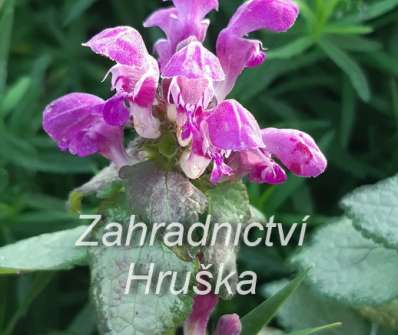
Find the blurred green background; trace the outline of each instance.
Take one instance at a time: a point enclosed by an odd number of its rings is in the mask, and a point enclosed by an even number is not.
[[[269,59],[262,67],[245,71],[232,94],[255,114],[262,127],[278,127],[297,128],[307,132],[317,139],[329,160],[329,168],[323,176],[315,180],[305,180],[291,176],[284,186],[248,185],[253,205],[268,215],[276,214],[277,221],[292,223],[311,213],[310,225],[322,225],[341,213],[338,203],[343,195],[360,185],[375,182],[398,172],[398,0],[347,1],[343,0],[302,0],[302,16],[296,26],[287,34],[255,33],[269,50]],[[65,200],[72,189],[87,180],[107,162],[98,157],[80,159],[58,151],[55,145],[41,130],[41,113],[45,105],[56,97],[72,91],[84,91],[106,98],[110,96],[109,83],[100,83],[111,63],[80,46],[91,36],[106,27],[117,25],[130,25],[141,31],[149,50],[161,33],[155,29],[144,30],[141,23],[155,8],[166,5],[159,0],[0,0],[0,246],[30,236],[71,227],[78,224],[73,216],[65,211]],[[81,268],[74,271],[0,278],[0,334],[95,334],[95,318],[88,302],[89,275],[87,269]],[[291,252],[290,248],[261,248],[241,249],[239,267],[256,271],[261,279],[259,285],[283,277],[292,271],[285,261]],[[212,21],[206,45],[213,50],[218,31],[224,26],[242,0],[221,0],[220,11],[210,15]],[[239,297],[220,306],[219,313],[232,312],[243,314],[259,303],[263,298],[260,293],[255,297]]]

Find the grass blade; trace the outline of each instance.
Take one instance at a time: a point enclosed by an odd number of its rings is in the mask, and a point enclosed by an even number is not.
[[[254,335],[260,332],[271,320],[275,316],[279,309],[282,305],[296,290],[301,284],[305,278],[308,271],[305,271],[289,283],[287,286],[255,308],[241,319],[242,325],[242,335]]]
[[[327,54],[330,59],[334,61],[339,68],[349,77],[353,86],[363,101],[368,102],[370,99],[370,94],[371,96],[369,85],[366,77],[363,71],[359,65],[350,55],[340,48],[330,40],[326,39],[321,39],[319,42],[321,49]]]

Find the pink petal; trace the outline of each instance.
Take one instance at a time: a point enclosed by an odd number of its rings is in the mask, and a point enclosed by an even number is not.
[[[104,119],[109,125],[118,126],[123,126],[128,122],[129,118],[129,111],[125,105],[125,98],[122,96],[114,96],[105,103],[103,111],[103,115]]]
[[[191,179],[196,179],[203,175],[203,174],[209,165],[212,160],[202,155],[199,155],[189,150],[187,150],[182,154],[180,159],[179,164],[182,170],[187,177]]]
[[[60,98],[50,103],[45,109],[43,113],[43,128],[52,139],[57,143],[61,150],[69,150],[72,154],[84,157],[99,152],[104,156],[112,160],[117,164],[123,164],[126,160],[126,155],[123,146],[123,133],[121,128],[108,125],[103,119],[102,113],[105,102],[101,99],[93,95],[82,93],[71,93]]]
[[[140,67],[131,66],[118,64],[112,67],[109,72],[112,77],[112,89],[115,89],[119,95],[129,96],[131,101],[143,107],[148,107],[153,105],[156,95],[159,77],[159,69],[155,59],[148,55],[147,62],[144,66]]]
[[[238,151],[264,147],[261,136],[261,131],[257,122],[251,113],[236,101],[234,100],[225,100],[220,104],[206,117],[201,126],[211,144],[220,149]]]
[[[218,0],[172,0],[175,6],[181,15],[185,15],[189,17],[202,19],[204,17],[212,10],[218,10]]]
[[[162,71],[162,77],[169,78],[177,76],[182,76],[191,79],[205,78],[215,81],[221,81],[225,79],[225,76],[218,58],[208,50],[199,41],[193,40],[175,54],[166,65]]]
[[[209,103],[214,94],[214,91],[211,86],[207,79],[189,79],[185,77],[176,77],[172,79],[169,89],[169,95],[171,95],[171,99],[169,96],[169,102],[173,102],[178,105],[184,106],[189,105],[193,105],[195,106],[200,105],[206,107]]]
[[[232,165],[234,165],[236,174],[243,176],[248,175],[250,181],[260,184],[281,184],[287,180],[287,176],[284,170],[276,162],[271,159],[270,154],[261,149],[251,150],[244,151],[234,154],[234,157],[231,157]]]
[[[204,41],[209,24],[209,21],[204,19],[206,14],[213,9],[218,8],[218,0],[178,0],[173,1],[176,7],[163,9],[154,12],[144,23],[144,27],[158,27],[163,30],[167,38],[166,40],[162,39],[156,43],[155,48],[159,56],[159,60],[162,69],[166,64],[174,53],[178,50],[178,45],[183,41],[191,37],[195,38],[199,41]]]
[[[151,108],[144,108],[134,104],[130,106],[130,111],[133,116],[134,126],[136,131],[141,137],[149,139],[154,139],[159,138],[161,134],[160,131],[160,121],[153,116]]]
[[[148,53],[143,40],[139,32],[132,27],[124,26],[115,27],[106,29],[96,35],[83,45],[88,47],[95,53],[105,56],[118,63],[126,65],[142,67],[147,61]]]
[[[287,129],[266,128],[262,130],[262,137],[268,151],[276,157],[291,171],[298,176],[309,177],[316,177],[323,173],[327,166],[327,160],[316,144],[312,137],[305,133],[297,130]]]
[[[249,0],[242,4],[231,19],[227,28],[233,33],[237,35],[242,36],[260,29],[264,29],[276,32],[284,32],[290,29],[295,22],[299,13],[299,8],[297,4],[291,0]]]
[[[223,100],[231,91],[238,77],[246,67],[253,67],[261,64],[265,59],[265,54],[262,50],[262,45],[260,41],[245,39],[246,35],[257,30],[264,29],[276,32],[281,32],[289,30],[295,22],[299,12],[299,8],[292,0],[249,0],[239,7],[227,26],[219,35],[217,42],[217,53],[227,78],[225,82],[218,85],[218,94],[219,100]]]
[[[219,319],[216,330],[215,335],[240,335],[241,331],[241,324],[239,316],[236,314],[232,314],[228,315],[224,315]]]
[[[207,295],[199,295],[194,298],[193,308],[191,314],[187,320],[184,325],[184,334],[205,335],[207,326],[210,316],[218,302],[218,297],[211,293]]]

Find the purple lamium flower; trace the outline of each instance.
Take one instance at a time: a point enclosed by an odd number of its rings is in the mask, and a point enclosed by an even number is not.
[[[252,32],[262,29],[269,30],[275,32],[284,32],[291,28],[295,22],[299,12],[298,6],[291,0],[249,0],[239,7],[227,26],[219,35],[217,42],[217,55],[220,60],[227,78],[223,83],[219,85],[217,95],[220,100],[224,99],[231,91],[238,77],[246,67],[254,67],[260,65],[264,61],[266,57],[260,41],[246,39],[245,36]]]
[[[160,39],[155,45],[155,49],[159,57],[159,61],[162,69],[178,49],[179,44],[188,38],[193,37],[202,42],[204,41],[210,21],[203,18],[211,11],[218,8],[218,0],[173,0],[174,7],[159,10],[153,13],[144,23],[144,27],[159,27],[166,35],[167,39]]]
[[[105,29],[83,44],[97,54],[107,57],[114,63],[106,76],[110,76],[113,95],[105,101],[89,94],[75,93],[67,95],[50,104],[44,112],[43,127],[62,149],[81,156],[85,156],[98,152],[121,165],[127,162],[122,139],[124,127],[132,127],[141,138],[152,140],[150,145],[155,145],[162,132],[171,132],[176,136],[179,148],[176,148],[178,166],[188,178],[195,179],[207,173],[214,184],[227,180],[247,176],[251,182],[274,184],[283,183],[288,177],[282,165],[298,176],[315,177],[323,173],[327,165],[326,159],[310,136],[297,130],[267,128],[262,130],[252,114],[236,100],[225,100],[244,68],[260,65],[266,58],[260,41],[248,39],[247,34],[262,29],[277,32],[284,32],[291,28],[299,13],[298,6],[291,0],[248,0],[238,8],[226,28],[221,31],[217,40],[216,55],[203,46],[210,21],[204,18],[210,11],[218,9],[218,0],[172,0],[174,6],[156,11],[145,21],[144,26],[161,28],[167,36],[156,43],[157,60],[149,54],[141,35],[132,27],[122,26]]]
[[[58,145],[61,150],[68,150],[72,154],[84,157],[99,152],[105,157],[111,160],[117,165],[122,166],[127,163],[127,155],[123,146],[123,133],[122,128],[108,125],[103,119],[102,112],[105,102],[101,99],[93,95],[82,93],[71,93],[54,101],[47,106],[43,114],[43,128],[48,134]]]
[[[214,83],[223,81],[225,76],[218,58],[204,47],[198,40],[189,40],[186,45],[176,52],[162,70],[162,77],[167,78],[171,80],[168,95],[169,102],[185,108],[190,107],[196,109],[199,105],[206,108],[214,96]]]
[[[205,133],[211,145],[219,149],[236,151],[240,151],[264,147],[260,128],[254,116],[238,102],[235,100],[225,100],[212,111],[208,115],[202,122],[201,126]]]
[[[125,26],[118,26],[120,27],[108,28],[96,35],[83,45],[88,47],[94,52],[117,62],[109,71],[112,77],[112,89],[116,91],[115,97],[109,100],[104,109],[104,119],[111,125],[124,125],[129,121],[130,115],[133,119],[138,117],[140,121],[134,121],[134,126],[139,125],[136,129],[140,136],[147,138],[156,138],[160,136],[159,127],[160,123],[156,121],[152,115],[152,107],[155,101],[159,78],[159,69],[157,61],[148,53],[144,42],[138,31],[133,28]],[[148,115],[148,123],[142,119],[143,108],[147,109],[144,115]],[[149,126],[144,132],[141,128]]]

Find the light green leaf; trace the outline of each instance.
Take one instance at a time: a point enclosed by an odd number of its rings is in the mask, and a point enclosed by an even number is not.
[[[350,79],[353,86],[356,90],[361,99],[367,102],[370,100],[370,91],[368,82],[366,77],[363,71],[359,65],[350,55],[340,48],[330,40],[324,38],[319,41],[319,44],[322,49],[329,57],[329,58],[335,62],[337,66],[341,68]]]
[[[146,246],[138,248],[97,248],[92,250],[91,264],[92,290],[96,307],[100,330],[101,334],[112,335],[161,335],[174,330],[186,319],[192,308],[192,297],[188,294],[175,295],[170,292],[170,277],[164,280],[161,293],[157,295],[155,289],[158,282],[157,276],[159,272],[173,271],[178,273],[176,289],[181,289],[185,276],[189,272],[194,273],[194,267],[193,263],[181,261],[170,249],[157,243],[153,246]],[[137,281],[133,283],[127,295],[125,291],[130,265],[136,264],[134,274],[147,274],[151,263],[155,266],[149,294],[145,294],[146,281]]]
[[[220,265],[223,264],[223,271],[225,275],[235,273],[234,277],[230,279],[231,288],[235,291],[238,279],[236,265],[237,249],[234,244],[233,238],[229,236],[235,236],[237,224],[246,224],[252,217],[246,186],[241,182],[234,182],[232,183],[222,183],[211,189],[207,193],[208,200],[209,204],[208,213],[211,217],[214,223],[229,223],[232,231],[231,235],[225,229],[217,233],[217,239],[214,244],[207,246],[204,251],[204,264],[212,264],[211,270],[214,274],[214,278],[217,278]],[[220,296],[226,299],[231,297],[229,292],[222,290]],[[211,232],[209,236],[214,236]],[[231,238],[228,243],[227,238]]]
[[[254,335],[259,333],[261,329],[268,325],[268,324],[288,298],[294,293],[301,284],[307,275],[307,272],[304,272],[293,280],[281,290],[277,293],[252,310],[241,319],[242,327],[242,335]]]
[[[398,298],[398,287],[394,281],[398,276],[398,259],[396,251],[387,249],[363,237],[361,233],[354,229],[350,220],[345,217],[338,221],[321,228],[315,233],[312,244],[302,249],[292,260],[300,268],[312,267],[308,280],[311,287],[319,293],[347,304],[360,306],[369,305],[382,305]]]
[[[330,329],[324,332],[325,335],[361,335],[366,334],[369,330],[369,326],[365,320],[359,316],[359,314],[350,308],[317,294],[311,290],[307,285],[303,284],[296,291],[282,306],[278,314],[277,319],[283,326],[289,330],[298,329],[304,329],[319,325],[321,323],[329,323],[342,322],[342,326],[338,328]],[[281,281],[272,283],[266,286],[265,291],[266,295],[270,296],[278,292],[281,288],[285,286],[287,281]]]
[[[24,272],[62,270],[67,270],[72,268],[77,265],[85,265],[87,253],[85,248],[79,247],[75,247],[75,243],[87,227],[81,226],[74,229],[61,231],[54,233],[41,235],[17,242],[17,243],[5,246],[0,249],[0,274],[14,274]]]
[[[314,43],[312,37],[308,36],[303,36],[288,44],[282,47],[273,50],[268,53],[268,58],[271,59],[288,59],[301,54],[310,48]]]
[[[367,236],[388,247],[398,249],[398,223],[397,219],[398,215],[398,176],[393,176],[374,185],[361,187],[345,197],[342,201],[342,205],[346,210],[348,215],[352,220],[354,226],[360,230]]]
[[[27,77],[22,77],[6,91],[6,93],[0,102],[0,116],[5,117],[11,110],[17,106],[17,105],[27,92],[29,90],[31,83],[31,78]]]

